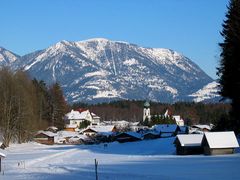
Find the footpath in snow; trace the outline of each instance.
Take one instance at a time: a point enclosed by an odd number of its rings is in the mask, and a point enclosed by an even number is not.
[[[118,142],[109,143],[106,147],[102,144],[94,145],[53,145],[48,146],[35,143],[15,144],[3,151],[6,156],[2,163],[3,172],[0,175],[0,180],[29,180],[56,180],[54,179],[63,180],[76,179],[95,180],[94,159],[99,162],[98,169],[98,174],[99,180],[135,180],[184,179],[240,179],[239,169],[240,165],[240,154],[238,153],[232,155],[212,156],[197,155],[187,156],[179,156],[175,155],[175,148],[173,144],[174,138],[162,138],[162,139],[125,143],[116,143]]]

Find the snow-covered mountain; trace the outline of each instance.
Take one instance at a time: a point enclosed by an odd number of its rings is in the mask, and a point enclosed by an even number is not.
[[[219,90],[218,86],[220,85],[216,82],[214,81],[206,85],[201,89],[194,93],[188,96],[193,97],[193,101],[198,102],[206,102],[210,101],[210,102],[214,100],[220,100],[221,97],[220,96],[218,92]]]
[[[181,54],[169,49],[155,48],[146,48],[125,42],[117,41],[111,41],[106,39],[99,38],[76,42],[62,41],[46,49],[34,52],[20,58],[13,64],[14,68],[24,68],[32,76],[43,80],[49,84],[56,81],[61,84],[69,102],[94,102],[92,103],[121,99],[137,99],[142,100],[146,99],[154,101],[167,102],[171,102],[187,100],[192,100],[194,96],[189,96],[213,81],[213,80],[194,63],[189,59]]]
[[[11,66],[11,64],[19,58],[21,57],[17,55],[8,50],[7,50],[4,48],[0,47],[0,66]]]

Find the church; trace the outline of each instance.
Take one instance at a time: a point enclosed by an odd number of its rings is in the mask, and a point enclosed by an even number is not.
[[[150,104],[147,100],[144,104],[143,115],[143,122],[147,120],[150,121],[151,121],[150,105]],[[178,126],[184,126],[184,120],[182,119],[180,115],[172,115],[170,114],[168,109],[167,109],[163,116],[166,117],[172,117],[175,121]]]

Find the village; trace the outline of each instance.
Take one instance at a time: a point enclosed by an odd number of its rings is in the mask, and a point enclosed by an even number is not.
[[[212,132],[214,125],[200,124],[189,126],[185,125],[183,119],[178,115],[169,115],[168,108],[163,116],[167,118],[171,116],[175,122],[174,124],[156,124],[150,127],[144,125],[140,122],[129,122],[124,120],[118,121],[101,121],[101,118],[87,109],[78,109],[76,110],[72,110],[64,116],[65,124],[65,129],[59,131],[57,127],[51,126],[44,130],[38,131],[34,137],[34,141],[39,143],[49,145],[58,144],[81,145],[79,144],[89,145],[102,143],[104,147],[108,147],[108,143],[116,141],[122,143],[137,141],[143,141],[160,138],[171,138],[176,137],[174,142],[176,149],[176,154],[179,155],[206,154],[204,155],[233,154],[235,149],[239,147],[237,139],[233,131],[221,132]],[[145,102],[143,108],[143,122],[151,120],[150,102]]]

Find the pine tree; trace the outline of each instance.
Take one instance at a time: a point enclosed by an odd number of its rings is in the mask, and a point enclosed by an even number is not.
[[[51,125],[58,127],[59,129],[63,129],[65,124],[64,119],[63,120],[65,113],[66,115],[67,109],[68,109],[67,104],[63,95],[63,93],[59,84],[57,82],[50,87],[50,95],[51,113]]]
[[[221,34],[225,40],[219,44],[221,48],[220,61],[220,65],[218,69],[217,75],[219,76],[219,81],[221,89],[220,94],[225,98],[231,100],[231,105],[232,107],[230,115],[231,115],[231,129],[235,130],[236,133],[239,133],[240,129],[240,77],[239,79],[240,71],[240,0],[231,0],[228,7],[228,11],[226,15],[226,19],[223,24],[223,29]]]

